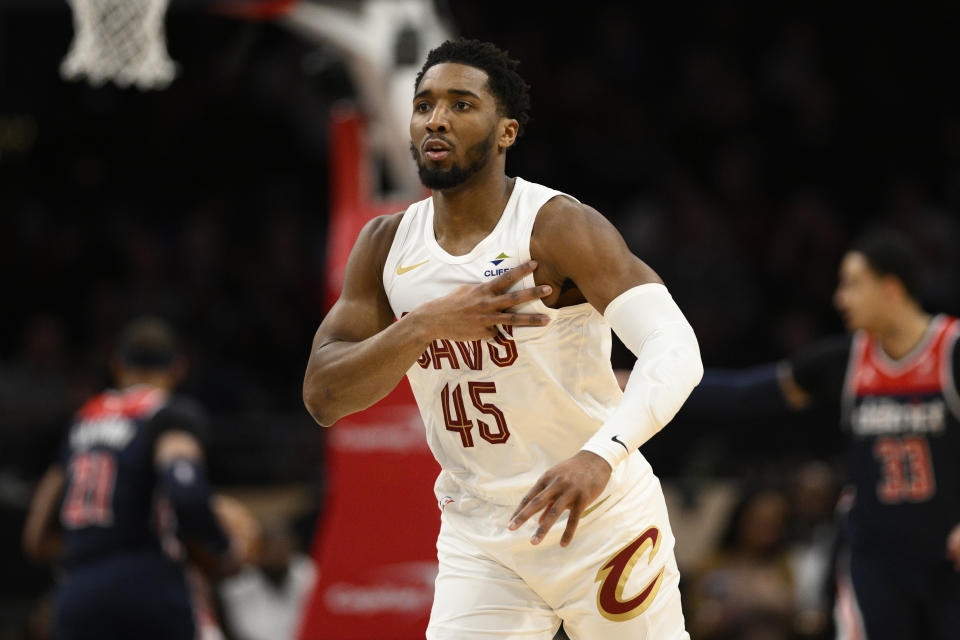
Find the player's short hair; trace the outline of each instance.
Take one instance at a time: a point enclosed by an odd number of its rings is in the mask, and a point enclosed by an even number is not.
[[[145,316],[133,320],[124,327],[117,343],[116,353],[118,358],[124,365],[138,369],[165,370],[170,368],[178,353],[178,341],[176,333],[170,324],[157,317]]]
[[[850,249],[863,255],[871,269],[880,276],[892,275],[900,280],[909,296],[914,300],[919,302],[921,298],[921,259],[913,243],[905,235],[889,229],[874,229],[861,236],[851,245]]]
[[[489,79],[488,85],[491,92],[495,97],[502,114],[517,121],[519,125],[517,137],[523,134],[530,119],[530,106],[529,86],[516,71],[520,61],[510,58],[508,54],[491,43],[478,40],[460,38],[446,41],[429,52],[423,66],[415,79],[415,93],[426,71],[434,65],[447,62],[463,64],[480,69],[486,73]]]

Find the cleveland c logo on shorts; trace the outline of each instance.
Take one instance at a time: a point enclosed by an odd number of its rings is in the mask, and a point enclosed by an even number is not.
[[[664,568],[661,568],[654,578],[635,596],[627,600],[623,600],[623,591],[634,566],[645,552],[650,548],[650,556],[648,563],[652,562],[660,546],[661,536],[658,528],[650,527],[636,538],[614,554],[599,570],[595,581],[602,581],[597,592],[597,606],[600,613],[606,618],[613,621],[626,621],[638,616],[648,608],[657,594],[663,578]]]

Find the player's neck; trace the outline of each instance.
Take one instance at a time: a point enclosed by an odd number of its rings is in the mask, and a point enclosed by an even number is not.
[[[480,171],[458,187],[441,191],[434,191],[432,196],[434,208],[434,233],[439,244],[447,250],[459,242],[473,238],[478,240],[487,235],[494,229],[502,214],[515,185],[515,178],[509,178],[504,174],[502,163],[491,161],[485,169]]]
[[[909,354],[924,338],[931,322],[931,316],[915,305],[908,305],[895,313],[883,330],[877,332],[877,339],[883,351],[894,360],[898,360]]]

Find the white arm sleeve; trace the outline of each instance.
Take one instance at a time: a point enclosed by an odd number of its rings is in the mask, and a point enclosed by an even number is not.
[[[610,302],[603,314],[615,333],[637,358],[627,383],[621,403],[582,448],[602,457],[614,468],[631,453],[648,440],[673,418],[704,374],[696,335],[664,285],[657,283],[648,283],[627,290]]]

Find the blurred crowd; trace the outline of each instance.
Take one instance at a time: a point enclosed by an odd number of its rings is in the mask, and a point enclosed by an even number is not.
[[[809,462],[765,484],[748,484],[738,487],[734,506],[728,513],[726,525],[712,549],[687,570],[685,593],[689,629],[692,637],[708,640],[788,640],[832,637],[833,566],[838,540],[835,509],[840,484],[834,469],[824,463]]]
[[[106,382],[106,364],[117,329],[135,313],[159,313],[180,327],[192,365],[184,388],[213,413],[211,476],[231,484],[305,483],[322,488],[319,436],[300,404],[300,381],[313,331],[321,319],[328,202],[326,120],[331,105],[354,94],[345,65],[331,49],[298,40],[278,27],[187,13],[170,14],[170,52],[183,68],[169,91],[147,95],[61,83],[55,70],[70,38],[69,14],[4,11],[0,14],[0,266],[5,274],[0,333],[0,503],[5,513],[0,548],[16,551],[19,521],[33,481],[50,459],[71,411]],[[960,312],[960,90],[949,79],[958,46],[950,29],[960,9],[944,5],[892,15],[821,3],[786,6],[728,1],[700,7],[609,5],[543,14],[534,3],[450,3],[449,14],[461,35],[492,40],[511,51],[532,87],[534,121],[508,160],[508,172],[566,191],[611,217],[633,250],[661,274],[696,329],[706,366],[738,366],[779,358],[842,326],[830,305],[838,261],[848,241],[864,227],[881,222],[902,229],[919,244],[927,262],[924,297],[930,310]],[[704,541],[686,566],[686,604],[694,638],[766,640],[816,637],[827,628],[828,580],[839,441],[832,418],[810,413],[783,418],[776,435],[756,425],[695,424],[681,416],[651,444],[648,456],[677,490],[673,518],[682,545],[685,518],[731,519],[725,530]],[[0,599],[41,592],[49,576],[3,557],[19,582],[1,589]],[[229,590],[235,601],[277,582],[269,567],[261,578]],[[770,474],[790,452],[790,473]],[[615,365],[627,366],[628,352],[617,346]]]

